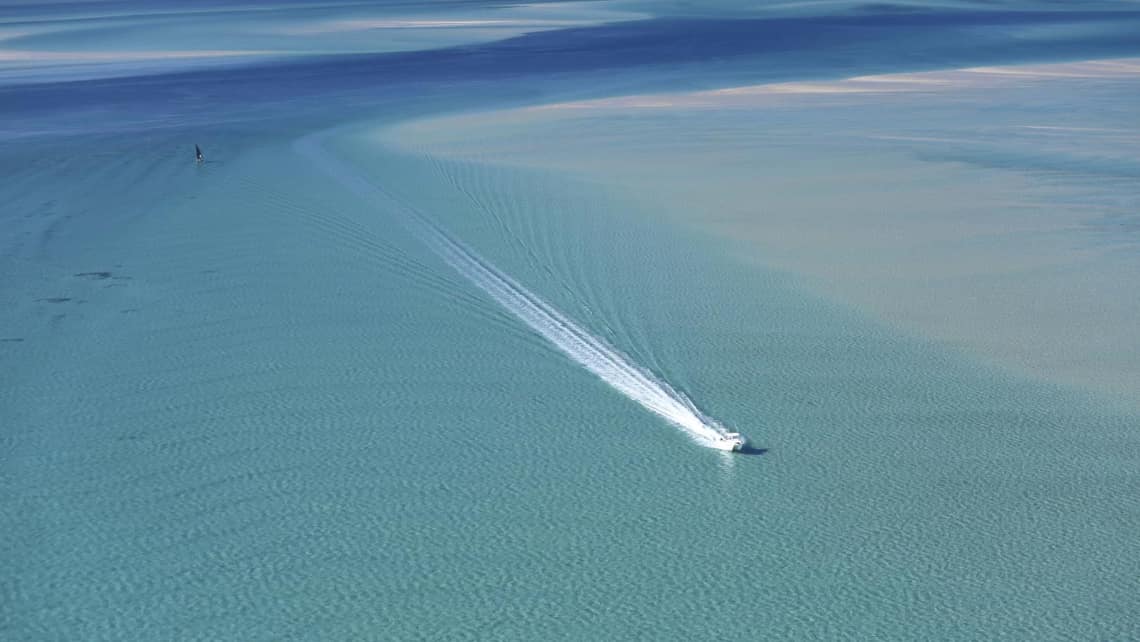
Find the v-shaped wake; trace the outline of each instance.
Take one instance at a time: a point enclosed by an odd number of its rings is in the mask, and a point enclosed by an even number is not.
[[[398,207],[407,214],[405,221],[411,230],[455,270],[566,355],[622,394],[681,429],[698,443],[706,446],[723,448],[727,432],[719,423],[702,413],[686,396],[652,373],[636,364],[614,347],[597,337],[480,256],[473,250],[422,215],[398,204],[390,196],[358,174],[347,164],[327,154],[313,136],[297,142],[297,149],[358,195],[370,199],[379,199]]]

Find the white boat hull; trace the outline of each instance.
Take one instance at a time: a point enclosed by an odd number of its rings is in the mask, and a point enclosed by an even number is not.
[[[738,433],[727,433],[720,436],[711,443],[712,447],[721,450],[730,452],[735,451],[740,451],[747,445],[747,439]]]

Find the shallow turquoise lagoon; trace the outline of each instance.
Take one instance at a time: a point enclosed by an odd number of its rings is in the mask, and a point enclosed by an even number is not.
[[[396,147],[386,135],[411,118],[629,94],[973,65],[1139,55],[1138,15],[1117,2],[1060,11],[1056,5],[784,3],[765,5],[619,2],[508,7],[480,2],[443,3],[427,14],[402,3],[311,5],[253,2],[192,10],[166,3],[5,4],[0,15],[0,640],[561,639],[911,639],[1140,640],[1140,483],[1135,411],[1088,386],[1044,383],[917,330],[903,331],[858,301],[820,288],[800,259],[847,250],[836,235],[800,236],[804,254],[757,251],[764,229],[717,235],[678,215],[688,198],[749,177],[708,174],[696,158],[749,146],[747,109],[729,121],[649,117],[563,126],[563,161],[600,140],[611,148],[589,172],[535,161],[505,164],[494,126],[465,132],[470,155],[446,155],[424,138]],[[525,299],[603,357],[594,369],[650,399],[670,385],[711,418],[752,437],[753,454],[733,457],[708,449],[595,374],[476,283],[474,266],[528,291]],[[1101,169],[1135,157],[1129,138],[1068,133],[1055,147]],[[820,119],[839,126],[862,113],[893,121],[872,102],[852,111],[838,101],[821,110],[785,111],[802,143]],[[1108,105],[1106,127],[1132,127],[1132,84],[1084,98]],[[909,192],[955,196],[944,181],[971,175],[962,169],[899,174]],[[800,153],[786,169],[804,186],[828,156],[784,137]],[[624,181],[625,151],[648,152],[670,173]],[[1134,196],[1115,181],[1095,188],[1097,205],[1127,210]],[[838,171],[853,173],[876,144],[849,138]],[[947,163],[984,160],[1000,132],[982,147],[962,146]],[[1016,99],[999,110],[982,100],[971,117],[1020,115]],[[947,102],[941,134],[973,129]],[[1028,145],[997,161],[1057,161]],[[1112,236],[1132,221],[1126,210],[1098,229]],[[1125,327],[1124,305],[1104,308],[1107,324]],[[618,150],[655,130],[662,145]],[[1090,191],[1064,191],[1075,208]],[[929,120],[899,121],[921,134]],[[208,162],[193,164],[195,142]]]
[[[145,170],[167,189],[115,208],[116,226],[54,234],[43,254],[3,260],[20,285],[6,288],[6,339],[3,407],[8,425],[4,513],[9,578],[5,628],[24,638],[558,638],[605,637],[694,638],[1127,638],[1136,634],[1132,605],[1137,574],[1134,419],[1079,393],[1014,380],[920,341],[900,338],[858,315],[802,293],[794,277],[742,265],[710,239],[692,239],[621,194],[555,175],[402,155],[351,129],[326,140],[325,148],[392,197],[387,206],[368,202],[312,167],[292,144],[256,144],[202,168],[157,159]],[[572,362],[445,264],[405,224],[408,209],[428,215],[544,299],[691,397],[702,410],[751,436],[763,455],[728,457],[700,447]],[[116,160],[85,198],[115,200],[136,161]]]

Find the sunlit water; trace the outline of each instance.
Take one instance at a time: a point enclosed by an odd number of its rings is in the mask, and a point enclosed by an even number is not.
[[[564,168],[503,165],[501,146],[463,159],[391,142],[379,133],[414,116],[663,88],[749,83],[765,77],[879,70],[902,51],[926,51],[940,65],[1001,62],[1009,32],[1030,35],[1011,57],[1126,54],[1136,47],[1124,16],[905,17],[866,14],[801,24],[800,35],[823,29],[837,49],[754,39],[738,20],[692,24],[670,21],[550,30],[506,44],[247,69],[224,66],[182,75],[0,88],[3,240],[0,246],[0,417],[4,596],[0,603],[0,637],[16,639],[707,639],[1129,639],[1137,636],[1136,416],[1090,389],[1043,382],[884,322],[872,311],[805,287],[800,273],[739,258],[740,245],[678,223],[654,194]],[[670,427],[678,398],[752,437],[762,454],[726,460]],[[329,130],[316,159],[298,141]],[[194,165],[193,143],[202,144],[208,162]]]

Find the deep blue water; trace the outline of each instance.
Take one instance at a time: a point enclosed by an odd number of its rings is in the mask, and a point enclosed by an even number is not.
[[[761,19],[685,19],[663,18],[534,33],[492,43],[435,50],[381,54],[310,56],[269,65],[64,83],[0,86],[0,115],[4,115],[6,137],[30,130],[24,119],[70,126],[128,128],[222,121],[238,118],[262,120],[337,109],[348,113],[444,111],[511,103],[534,103],[568,94],[583,97],[652,90],[697,88],[789,79],[823,78],[1004,63],[1122,57],[1140,52],[1140,11],[998,11],[929,10]],[[88,118],[93,111],[107,118]]]

